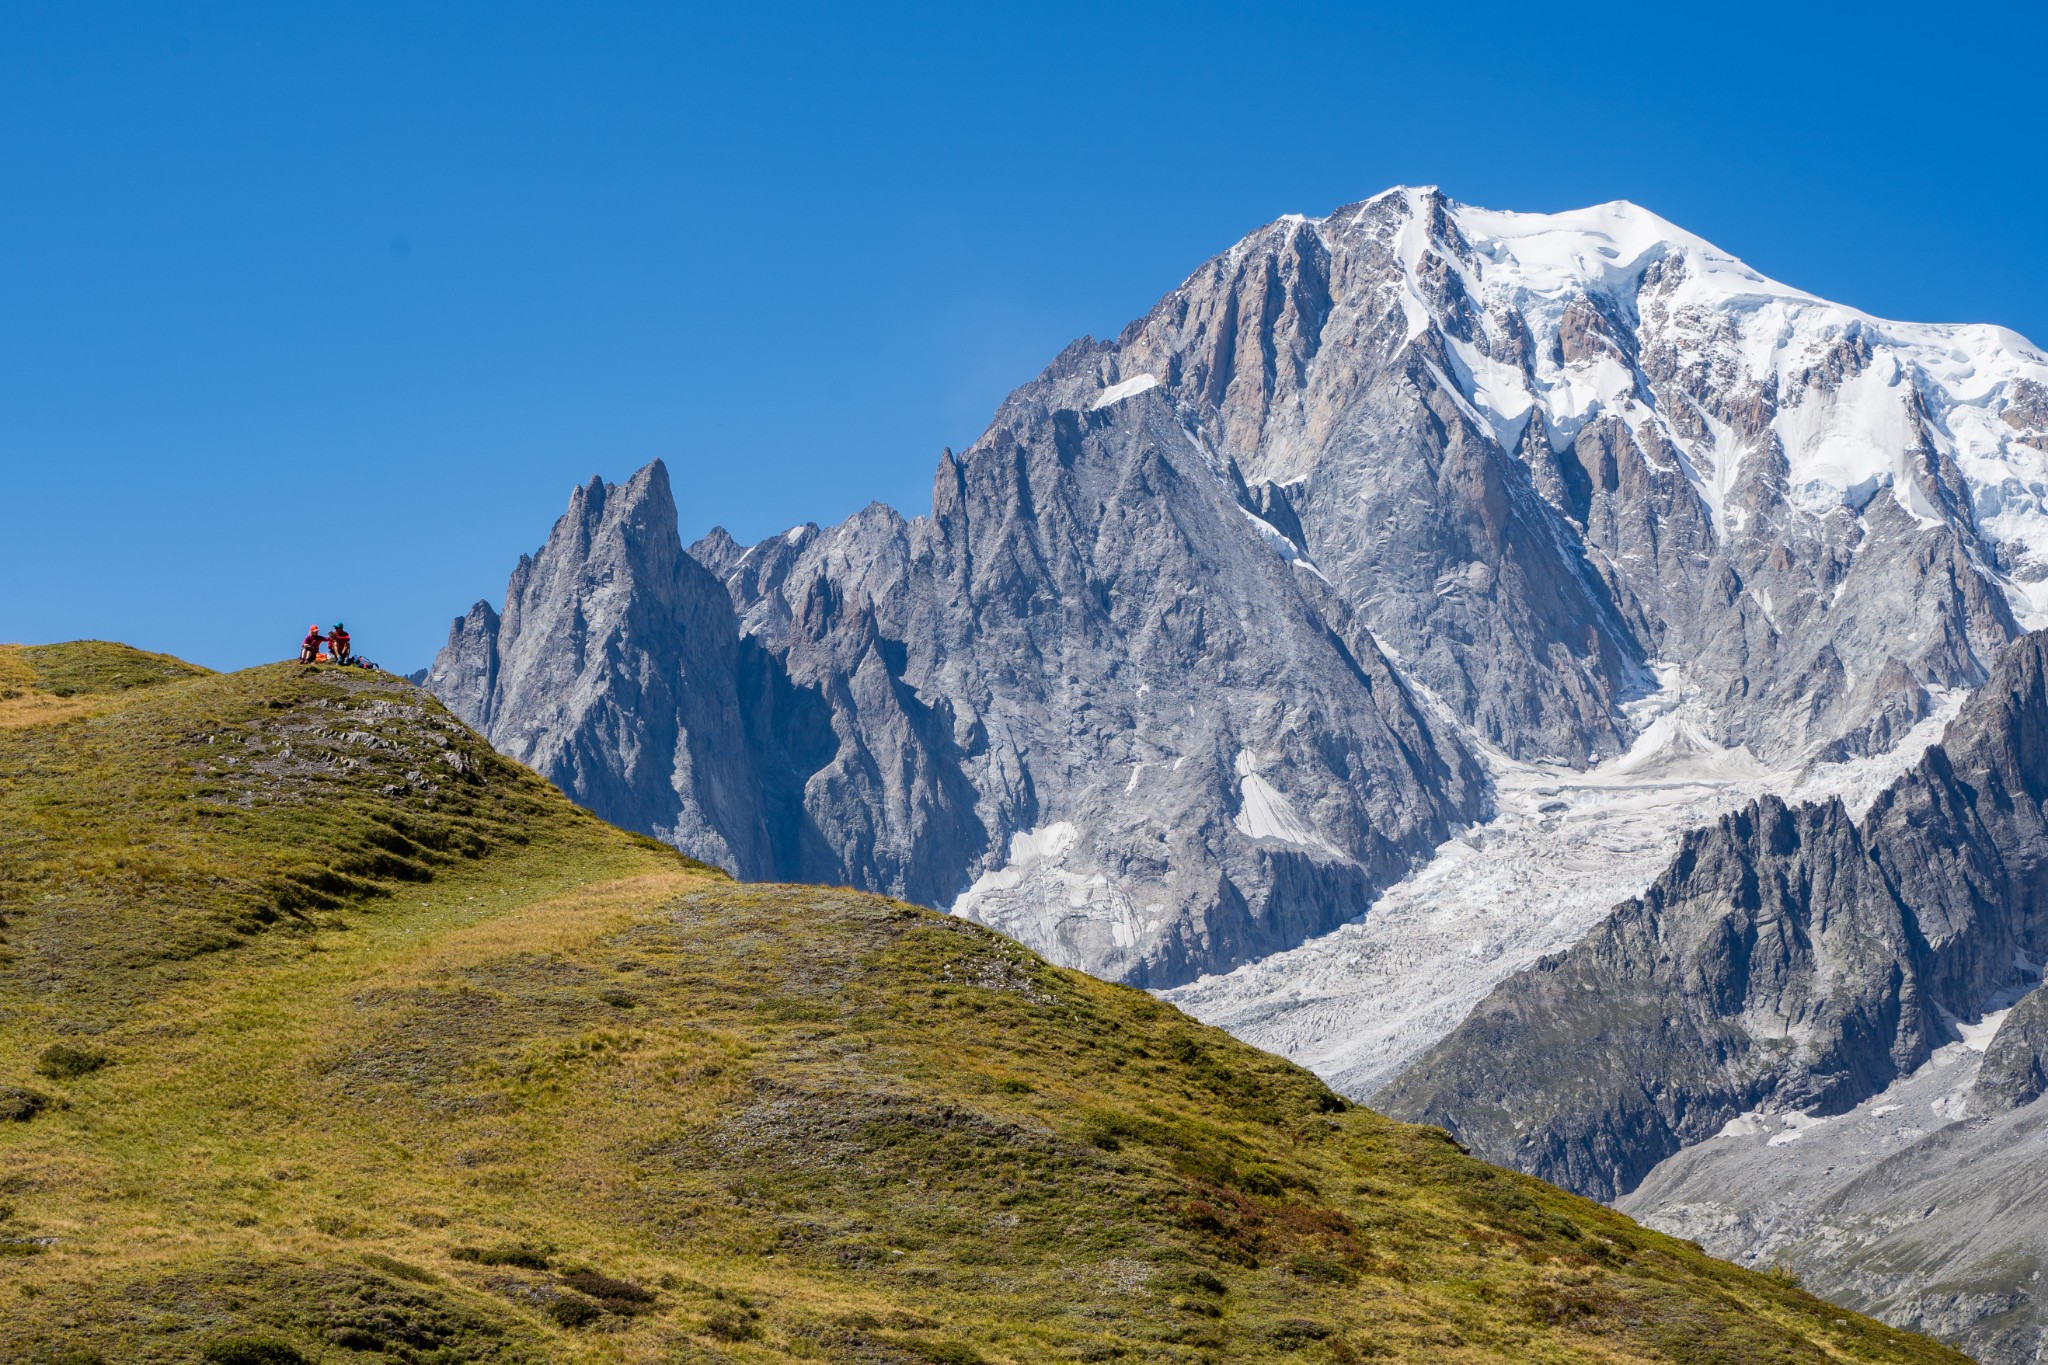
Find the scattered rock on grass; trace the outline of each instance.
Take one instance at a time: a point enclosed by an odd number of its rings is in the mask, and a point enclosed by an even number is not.
[[[48,1107],[49,1101],[47,1097],[35,1091],[23,1088],[0,1086],[0,1121],[27,1122]]]

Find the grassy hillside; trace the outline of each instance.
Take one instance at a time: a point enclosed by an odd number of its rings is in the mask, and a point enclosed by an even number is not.
[[[876,897],[822,888],[739,885],[579,812],[400,680],[285,664],[219,677],[109,645],[1,651],[0,898],[0,1243],[0,1359],[49,1362],[1038,1361],[1960,1361],[1952,1352],[1824,1305],[1787,1282],[1738,1270],[1588,1202],[1469,1159],[1441,1135],[1347,1107],[1309,1074],[1192,1022],[1141,993],[1061,971],[982,929]]]

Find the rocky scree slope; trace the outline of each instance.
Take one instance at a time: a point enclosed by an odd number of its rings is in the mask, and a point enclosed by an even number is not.
[[[1769,798],[1687,837],[1665,876],[1572,947],[1511,978],[1377,1099],[1393,1114],[1444,1124],[1481,1154],[1605,1199],[1628,1194],[1662,1161],[1719,1135],[1752,1136],[1760,1115],[1832,1116],[1901,1107],[1888,1094],[1974,1025],[1986,1052],[1968,1100],[1945,1099],[1950,1120],[2019,1111],[1976,1156],[2022,1172],[2011,1143],[2037,1147],[2042,1044],[2039,968],[2047,938],[2048,632],[2019,641],[1915,769],[1881,794],[1859,823],[1837,802],[1791,808]],[[2011,1290],[2013,1259],[1995,1253],[2014,1240],[2039,1247],[2038,1202],[2019,1199],[1948,1230],[1970,1244],[1938,1257],[1898,1258],[1881,1288],[1852,1274],[1870,1237],[1809,1240],[1807,1257],[1856,1301],[1921,1321],[1926,1300],[1976,1283],[1980,1311],[1932,1315],[1968,1342],[1975,1318],[2000,1315],[1984,1285]],[[1853,1203],[1917,1223],[1942,1204],[1904,1208],[1899,1195],[1927,1194],[1926,1181],[1970,1181],[1958,1133],[1885,1159],[1890,1174],[1859,1180]],[[1696,1233],[1707,1185],[1698,1160],[1681,1163],[1662,1192],[1629,1205],[1645,1212],[1666,1210]],[[1756,1182],[1721,1184],[1718,1207],[1753,1232],[1764,1196]],[[1754,1252],[1759,1240],[1730,1225],[1722,1250]],[[2030,1352],[2043,1340],[2031,1285],[2027,1297]],[[1837,1152],[1841,1176],[1870,1163]],[[1811,1140],[1796,1123],[1782,1145]],[[1740,1164],[1721,1164],[1721,1177],[1734,1183]]]
[[[1619,1205],[1634,1215],[1744,1264],[1791,1267],[1819,1294],[1959,1345],[1984,1365],[2034,1365],[2048,1336],[2039,1278],[2048,1254],[2048,1230],[2038,1212],[2048,1205],[2048,1105],[2038,1102],[2048,995],[2036,986],[2018,1005],[1966,1025],[1922,1067],[1842,1115],[1749,1114],[1660,1164]]]
[[[502,614],[482,603],[458,624],[428,683],[457,712],[602,813],[740,873],[846,881],[963,912],[1098,974],[1159,986],[1226,969],[1354,918],[1387,883],[1489,807],[1484,755],[1585,767],[1638,739],[1635,703],[1663,683],[1694,693],[1705,742],[1746,746],[1771,765],[1883,751],[1932,709],[1929,689],[1972,687],[2048,598],[2048,360],[2010,332],[1886,323],[1779,285],[1663,220],[1625,203],[1557,215],[1501,214],[1403,188],[1317,218],[1279,219],[1205,265],[1111,343],[1078,342],[1007,402],[971,450],[941,460],[931,516],[906,520],[884,507],[743,548],[718,531],[681,557],[668,542],[665,475],[584,490],[541,554],[521,563]],[[727,592],[739,637],[731,640],[712,586]]]
[[[178,670],[119,692],[72,691],[93,709],[0,728],[0,894],[7,953],[0,969],[0,1232],[10,1285],[0,1355],[25,1362],[464,1362],[1249,1360],[1948,1362],[1954,1353],[1732,1266],[1551,1186],[1479,1164],[1442,1137],[1347,1106],[1307,1073],[1200,1026],[1141,993],[1057,969],[983,927],[846,890],[742,884],[587,816],[400,679],[283,664],[222,677]],[[147,673],[148,655],[68,646],[91,675]],[[40,696],[54,655],[0,650]]]

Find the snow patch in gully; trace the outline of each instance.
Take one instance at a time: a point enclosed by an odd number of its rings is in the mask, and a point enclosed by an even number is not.
[[[1240,781],[1241,807],[1234,819],[1234,826],[1249,837],[1281,840],[1341,861],[1346,856],[1319,835],[1296,811],[1289,799],[1256,771],[1256,759],[1248,752],[1240,752],[1235,763],[1235,771]]]
[[[1070,822],[1058,821],[1012,836],[1006,865],[983,874],[953,902],[948,913],[982,923],[1023,942],[1038,945],[1063,945],[1103,932],[1120,949],[1134,945],[1148,926],[1131,900],[1101,872],[1083,873],[1068,870],[1065,863],[1081,842],[1080,830]],[[1148,906],[1153,921],[1164,915],[1164,907]]]
[[[1145,392],[1157,386],[1160,380],[1146,372],[1103,389],[1091,406],[1091,410],[1100,410],[1126,398]]]

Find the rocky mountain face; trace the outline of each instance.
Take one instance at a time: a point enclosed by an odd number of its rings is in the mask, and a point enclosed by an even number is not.
[[[1192,426],[1289,503],[1313,556],[1412,676],[1443,698],[1482,739],[1519,757],[1586,762],[1626,747],[1634,736],[1618,704],[1645,688],[1644,660],[1677,661],[1707,694],[1714,738],[1771,759],[1834,743],[1854,752],[1883,747],[1925,707],[1924,686],[1975,685],[2031,598],[2005,576],[2039,579],[2041,357],[2008,333],[1884,324],[1769,281],[1702,241],[1626,203],[1555,216],[1489,213],[1426,190],[1394,190],[1320,220],[1282,219],[1205,266],[1111,347],[1109,377],[1154,373],[1184,401]]]
[[[1428,190],[1394,190],[1319,219],[1279,219],[1205,265],[1111,343],[1078,342],[1006,403],[974,446],[940,462],[931,515],[906,519],[883,507],[745,547],[718,531],[684,555],[640,529],[673,520],[659,472],[585,490],[544,550],[514,574],[502,620],[481,605],[458,625],[429,682],[460,713],[604,814],[743,873],[846,881],[959,910],[1074,966],[1163,986],[1260,958],[1349,921],[1459,830],[1493,812],[1493,783],[1518,763],[1578,770],[1617,760],[1641,739],[1647,702],[1684,691],[1699,740],[1781,765],[1885,751],[1950,689],[1975,685],[2026,619],[2048,565],[2048,363],[2010,333],[1886,324],[1776,284],[1666,222],[1625,203],[1547,217],[1480,211]]]
[[[2048,993],[2037,989],[2028,994],[2003,1020],[1987,1046],[1981,1067],[1972,1084],[1972,1109],[1979,1113],[1999,1113],[2027,1106],[2048,1091]],[[2019,966],[2039,976],[2039,970],[2022,955]]]
[[[455,711],[591,807],[749,876],[851,883],[930,903],[964,902],[988,922],[1131,981],[1169,981],[1295,943],[1354,913],[1485,805],[1484,774],[1450,729],[1435,726],[1343,603],[1299,556],[1277,553],[1244,510],[1245,488],[1191,440],[1159,392],[1100,402],[1090,369],[1062,366],[1013,399],[981,445],[941,465],[933,515],[910,522],[879,506],[829,531],[807,529],[744,551],[720,536],[683,555],[664,470],[652,465],[625,487],[581,489],[544,549],[516,569],[502,618],[480,606],[459,624],[428,682]]]
[[[741,647],[729,599],[713,575],[682,552],[666,470],[656,462],[619,487],[596,480],[577,490],[541,552],[521,559],[510,578],[502,614],[481,601],[454,623],[448,642],[427,675],[426,685],[501,751],[544,774],[584,807],[599,812],[632,812],[631,824],[709,862],[759,872],[772,866],[762,796],[763,775],[744,739],[739,691]]]
[[[2017,642],[1916,768],[1880,794],[1860,822],[1837,801],[1791,808],[1768,798],[1688,836],[1664,876],[1570,948],[1509,979],[1378,1098],[1387,1112],[1443,1124],[1481,1155],[1609,1200],[1732,1257],[1789,1260],[1843,1300],[1966,1342],[1988,1359],[2032,1361],[2045,1337],[2031,1276],[2048,1244],[2041,1193],[2048,1006],[2038,968],[2048,939],[2048,631]]]

